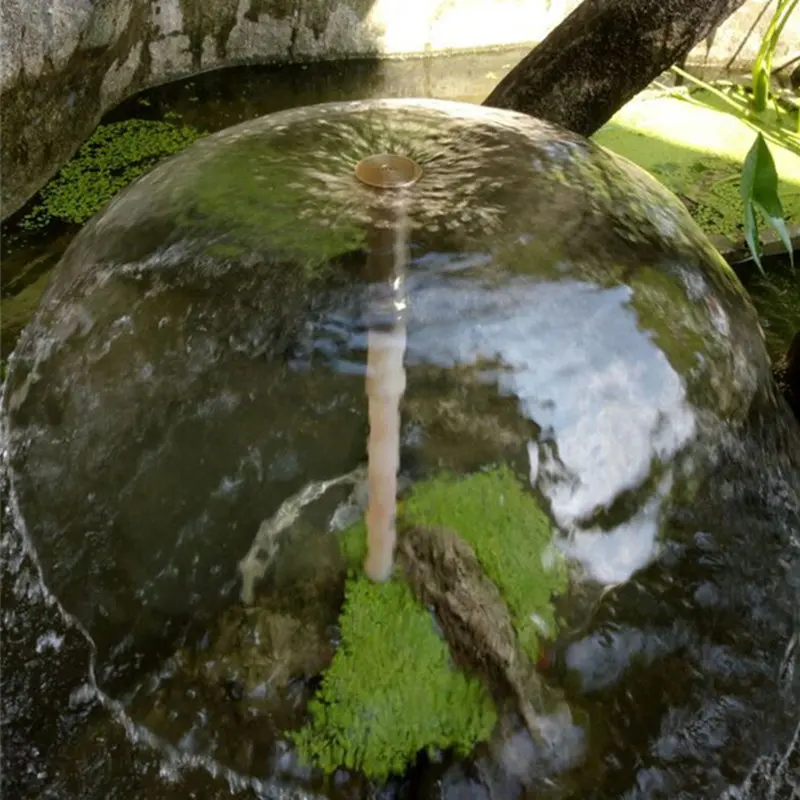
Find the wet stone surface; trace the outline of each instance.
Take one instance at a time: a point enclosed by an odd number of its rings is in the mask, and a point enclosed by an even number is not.
[[[297,598],[294,611],[285,604],[263,599],[251,606],[236,606],[226,611],[200,644],[180,650],[164,664],[159,674],[152,677],[160,686],[126,700],[131,716],[150,730],[188,752],[206,753],[241,773],[264,777],[280,773],[280,754],[290,748],[284,733],[301,726],[318,677],[331,661],[335,647],[337,610],[341,603],[342,573],[331,572],[328,580],[296,586]]]
[[[402,151],[424,168],[409,205],[408,338],[401,461],[405,479],[415,483],[445,470],[464,475],[497,462],[510,464],[551,517],[581,599],[580,621],[564,629],[548,678],[591,733],[581,763],[560,765],[554,796],[705,796],[742,782],[758,754],[788,746],[799,686],[784,679],[797,608],[798,436],[775,401],[769,360],[755,311],[741,286],[675,198],[629,164],[572,135],[512,114],[449,104],[380,102],[304,109],[248,123],[202,140],[122,193],[73,240],[11,361],[3,401],[10,529],[3,546],[29,540],[53,600],[27,598],[38,563],[26,555],[4,583],[4,624],[18,642],[62,643],[35,658],[42,680],[28,681],[21,649],[10,740],[24,767],[5,779],[19,796],[108,795],[111,787],[130,787],[126,796],[221,796],[282,790],[300,798],[320,788],[280,750],[281,731],[299,720],[315,675],[331,657],[342,590],[341,566],[313,575],[309,592],[292,559],[319,566],[332,553],[320,548],[338,501],[320,504],[287,541],[284,566],[268,574],[253,608],[242,609],[239,566],[262,522],[303,486],[349,474],[364,462],[366,433],[367,232],[376,219],[374,197],[352,174],[357,161],[375,152]],[[423,760],[386,792],[427,785],[433,796],[520,797],[548,768],[523,729],[511,726],[468,759]],[[485,655],[514,693],[534,696],[505,641]],[[481,590],[478,584],[447,612],[461,625]],[[88,709],[75,699],[82,679],[94,699]],[[345,796],[356,784],[332,781],[329,796]],[[113,764],[95,733],[114,743]],[[59,685],[74,671],[76,686]]]

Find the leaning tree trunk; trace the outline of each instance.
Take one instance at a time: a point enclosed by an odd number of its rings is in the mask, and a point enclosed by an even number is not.
[[[560,125],[585,136],[590,136],[611,118],[615,112],[673,64],[683,62],[692,48],[712,34],[746,0],[586,0],[544,39],[495,88],[484,102],[486,106],[516,110]],[[799,331],[777,375],[783,393],[800,421],[800,335]]]
[[[683,60],[694,46],[709,36],[745,0],[586,0],[555,29],[502,80],[485,101],[484,105],[515,110],[556,123],[588,137],[604,124],[616,111],[666,69]]]

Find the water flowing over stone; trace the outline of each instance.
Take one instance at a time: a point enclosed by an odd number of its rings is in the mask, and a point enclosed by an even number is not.
[[[657,662],[661,648],[698,647],[707,659],[723,658],[678,613],[672,634],[653,637],[634,596],[645,580],[670,582],[670,559],[725,532],[710,518],[706,530],[688,508],[718,508],[716,475],[764,408],[775,408],[776,427],[785,424],[771,386],[770,366],[754,311],[738,281],[673,196],[636,167],[580,138],[520,115],[456,104],[421,101],[380,101],[312,107],[255,120],[200,141],[123,192],[74,240],[11,361],[4,395],[10,492],[52,594],[94,641],[97,682],[111,696],[122,695],[194,636],[200,636],[240,594],[239,567],[263,521],[312,484],[332,487],[293,528],[280,555],[279,541],[263,545],[284,566],[325,536],[344,497],[336,481],[364,465],[367,422],[364,389],[370,287],[365,247],[380,199],[353,177],[354,164],[371,153],[399,152],[421,164],[424,175],[410,193],[406,385],[400,465],[406,481],[445,470],[466,473],[499,461],[511,464],[543,499],[592,602],[581,606],[582,619],[599,603],[594,632],[577,633],[564,658],[587,692],[623,685],[633,651]],[[796,463],[782,471],[788,507],[798,498]],[[693,587],[695,603],[713,602],[713,580]],[[631,619],[612,634],[602,626],[605,613]],[[791,529],[776,510],[775,551]],[[677,596],[684,597],[692,580],[674,579]]]

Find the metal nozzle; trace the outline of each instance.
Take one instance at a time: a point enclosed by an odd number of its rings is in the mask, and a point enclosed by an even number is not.
[[[361,160],[356,166],[355,171],[356,178],[364,184],[377,189],[396,189],[409,187],[417,182],[422,175],[422,169],[416,162],[402,155],[384,153],[371,156]]]

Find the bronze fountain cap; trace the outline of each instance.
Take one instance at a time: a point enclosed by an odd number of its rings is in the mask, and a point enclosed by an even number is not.
[[[379,189],[397,189],[410,187],[417,182],[422,175],[422,168],[414,161],[404,156],[390,153],[381,153],[362,159],[355,167],[356,178],[362,183],[368,186]]]

